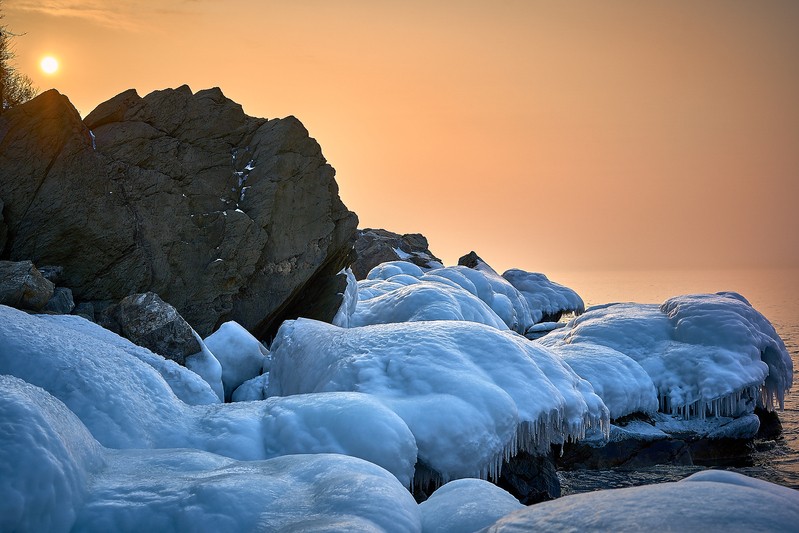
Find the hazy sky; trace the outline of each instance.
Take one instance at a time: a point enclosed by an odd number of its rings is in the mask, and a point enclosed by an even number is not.
[[[799,2],[751,1],[434,1],[396,0],[190,1],[4,0],[7,25],[22,36],[15,40],[18,64],[43,89],[54,87],[67,95],[83,115],[121,91],[133,87],[143,96],[152,90],[189,84],[194,91],[217,85],[252,116],[300,118],[335,168],[344,202],[361,217],[361,226],[424,233],[447,264],[473,249],[499,270],[514,266],[542,272],[581,269],[799,265]],[[47,53],[59,58],[61,69],[48,77],[37,66]]]

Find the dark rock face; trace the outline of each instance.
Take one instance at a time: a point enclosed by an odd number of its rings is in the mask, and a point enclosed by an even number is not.
[[[166,303],[153,293],[133,294],[103,311],[100,318],[100,324],[139,345],[183,365],[186,358],[201,351],[201,346],[194,336],[190,326],[171,305]]]
[[[54,289],[53,284],[42,276],[40,272],[36,269],[31,261],[14,262],[10,261],[0,261],[0,304],[25,310],[38,311],[43,309],[53,295]]]
[[[193,93],[186,87],[156,92],[142,98],[131,89],[102,104],[83,121],[64,95],[51,90],[0,117],[0,195],[8,236],[3,257],[64,266],[64,285],[70,287],[79,301],[113,302],[131,294],[152,291],[169,301],[203,337],[224,321],[235,320],[262,339],[282,321],[288,308],[303,315],[303,304],[296,299],[347,266],[358,218],[341,203],[332,167],[327,164],[318,145],[295,117],[269,120],[249,117],[217,88]],[[316,310],[317,318],[332,319],[338,304]]]
[[[524,505],[530,505],[554,499],[561,496],[561,487],[552,453],[548,455],[532,455],[525,452],[521,452],[503,464],[501,475],[497,485],[512,494]]]
[[[7,236],[8,230],[5,221],[3,213],[4,204],[1,198],[0,201],[0,255],[1,257],[7,241]]]
[[[593,447],[580,443],[569,443],[564,446],[563,454],[558,458],[558,465],[564,469],[582,469],[605,470],[614,468],[623,469],[633,469],[647,467],[659,464],[684,465],[692,465],[693,462],[689,447],[686,442],[677,439],[643,440],[628,439],[618,442],[611,442],[601,447]]]
[[[422,234],[406,234],[402,235],[381,229],[367,229],[359,230],[355,246],[357,258],[351,267],[357,280],[365,279],[370,270],[381,263],[391,261],[403,260],[411,262],[423,268],[433,268],[440,265],[441,261],[430,251],[427,239]]]

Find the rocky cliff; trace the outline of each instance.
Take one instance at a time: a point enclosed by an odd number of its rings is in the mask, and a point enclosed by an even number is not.
[[[335,311],[336,273],[349,263],[358,219],[339,199],[334,169],[326,162],[317,143],[295,117],[268,120],[246,116],[241,107],[214,88],[194,93],[186,86],[172,90],[156,91],[143,98],[131,89],[100,105],[83,120],[65,96],[51,90],[0,117],[0,245],[4,245],[0,258],[63,266],[64,285],[71,287],[78,301],[115,302],[133,293],[154,292],[173,305],[202,336],[224,321],[235,320],[263,339],[291,314],[330,319]]]

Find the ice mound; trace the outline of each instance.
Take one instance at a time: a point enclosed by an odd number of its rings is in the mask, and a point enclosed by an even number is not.
[[[69,315],[36,315],[42,322],[42,328],[46,324],[53,324],[70,329],[104,343],[120,349],[154,368],[162,377],[178,398],[189,404],[203,404],[220,403],[220,399],[207,382],[197,374],[171,360],[165,358],[133,343],[127,339],[79,316]]]
[[[503,460],[513,455],[520,449],[533,452],[555,442],[582,437],[588,426],[608,427],[608,410],[590,386],[548,350],[517,335],[476,323],[443,321],[377,325],[346,329],[307,319],[299,319],[282,324],[272,345],[272,366],[268,391],[270,397],[332,391],[356,391],[375,396],[404,420],[417,440],[419,461],[441,476],[441,481],[465,477],[496,478]]]
[[[417,280],[411,283],[399,285],[392,277],[387,280],[376,283],[370,280],[359,282],[372,290],[371,294],[378,294],[370,298],[366,297],[368,293],[364,290],[359,291],[365,298],[358,301],[356,309],[349,323],[350,328],[368,325],[417,321],[443,320],[476,322],[500,329],[509,329],[493,310],[480,299],[463,289],[434,281]]]
[[[518,269],[510,269],[503,273],[502,277],[506,280],[522,294],[526,301],[531,314],[533,323],[555,321],[559,320],[562,313],[572,312],[578,315],[585,311],[585,306],[583,300],[574,290],[549,280],[545,274],[528,272]]]
[[[783,342],[770,323],[741,296],[733,293],[678,296],[668,300],[660,306],[645,304],[614,304],[592,308],[567,326],[537,341],[560,352],[564,345],[599,345],[614,349],[636,361],[648,374],[657,390],[660,411],[689,418],[711,416],[738,416],[753,412],[755,401],[770,409],[777,404],[782,407],[784,394],[792,384],[792,362]]]
[[[508,515],[484,531],[490,532],[547,531],[727,531],[794,531],[799,520],[799,492],[774,484],[726,471],[709,470],[692,475],[681,481],[621,489],[605,490],[569,496],[531,506]]]
[[[420,531],[420,512],[409,492],[387,471],[363,460],[336,454],[288,455],[268,460],[241,462],[203,451],[184,449],[138,450],[105,450],[65,405],[42,389],[10,376],[0,376],[0,531],[132,531],[304,531],[308,530],[343,531]]]
[[[236,459],[265,459],[286,454],[331,452],[345,454],[370,460],[392,472],[403,484],[410,485],[417,453],[414,437],[402,419],[373,397],[358,393],[316,394],[292,398],[273,398],[262,401],[230,404],[188,405],[178,399],[159,373],[121,348],[51,319],[0,306],[0,374],[9,374],[41,387],[60,400],[78,417],[100,443],[109,448],[198,448]]]
[[[76,511],[87,497],[87,479],[104,466],[102,449],[76,416],[60,402],[40,389],[11,376],[0,375],[0,478],[0,531],[67,531],[76,518]]]
[[[594,390],[609,409],[611,419],[616,419],[632,413],[655,413],[658,409],[658,395],[652,380],[643,368],[635,361],[621,352],[605,346],[589,343],[558,343],[550,347],[580,376],[590,382]]]
[[[462,533],[475,532],[493,524],[499,518],[524,507],[516,498],[504,490],[484,480],[470,478],[452,481],[436,490],[427,500],[419,505],[421,516],[423,533]]]
[[[243,327],[234,321],[229,321],[222,324],[219,329],[205,339],[204,343],[221,365],[221,377],[226,401],[230,401],[233,392],[246,381],[258,377],[261,373],[268,351],[264,346]]]

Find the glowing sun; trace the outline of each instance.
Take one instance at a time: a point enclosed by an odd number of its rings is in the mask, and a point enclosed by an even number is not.
[[[57,59],[51,56],[46,56],[41,60],[40,65],[43,72],[47,74],[53,74],[59,70],[59,64]]]

